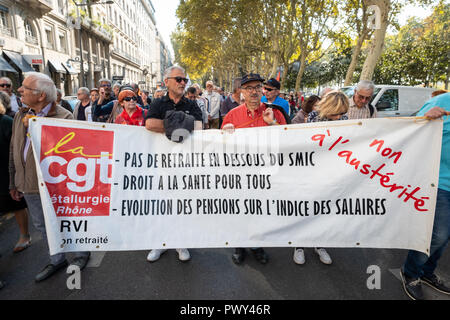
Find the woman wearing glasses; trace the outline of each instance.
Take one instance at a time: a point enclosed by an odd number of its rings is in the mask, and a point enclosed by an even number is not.
[[[346,114],[349,108],[349,102],[347,97],[343,92],[329,92],[327,95],[320,100],[318,106],[320,108],[309,113],[307,122],[319,122],[326,121],[347,120],[348,118]],[[332,263],[332,260],[325,248],[314,248],[314,250],[318,255],[321,262],[328,265]],[[305,259],[304,248],[295,248],[293,259],[296,264],[305,264]]]
[[[115,118],[114,123],[118,124],[122,124],[140,126],[144,126],[145,122],[145,110],[138,106],[137,101],[137,97],[134,91],[130,90],[124,90],[119,93],[118,103],[123,107],[123,111]]]

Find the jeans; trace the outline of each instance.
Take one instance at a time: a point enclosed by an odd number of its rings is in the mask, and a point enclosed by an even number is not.
[[[41,233],[46,244],[48,245],[47,235],[46,233],[44,215],[41,200],[39,194],[23,194],[28,207],[28,211],[31,217],[34,227]],[[57,265],[65,261],[65,253],[58,253],[50,256],[50,264]],[[74,255],[77,257],[87,257],[89,254],[89,252],[78,252]]]
[[[449,240],[450,232],[450,192],[442,189],[438,189],[433,231],[432,236],[430,250],[430,257],[421,252],[410,250],[404,265],[403,270],[406,276],[415,279],[424,276],[431,276],[434,272],[437,266],[438,261],[444,252]]]

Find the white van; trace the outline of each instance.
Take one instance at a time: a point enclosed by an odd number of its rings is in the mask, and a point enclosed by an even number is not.
[[[431,93],[438,89],[430,88],[403,86],[388,85],[375,85],[375,89],[372,97],[371,104],[377,108],[377,117],[414,116],[420,109],[431,97]],[[350,97],[353,97],[356,86],[344,87],[340,90]]]

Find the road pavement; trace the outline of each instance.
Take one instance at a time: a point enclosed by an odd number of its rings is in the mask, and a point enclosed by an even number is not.
[[[81,289],[69,289],[67,283],[71,275],[64,270],[43,282],[35,284],[34,277],[48,262],[46,247],[39,233],[31,225],[32,246],[18,254],[11,253],[18,238],[18,227],[12,214],[0,216],[0,279],[6,282],[6,286],[0,290],[0,300],[21,299],[92,300],[101,299],[170,300],[300,300],[307,299],[346,300],[350,299],[363,300],[409,300],[402,288],[399,276],[399,270],[406,256],[406,250],[362,249],[351,249],[333,248],[327,249],[333,260],[333,265],[323,265],[312,249],[306,248],[306,264],[299,266],[292,261],[293,248],[266,248],[271,260],[267,265],[261,265],[249,254],[245,262],[239,266],[234,265],[231,259],[232,249],[191,249],[191,261],[183,263],[179,261],[175,250],[170,250],[161,256],[159,261],[152,263],[146,261],[147,251],[106,252],[94,252],[87,267],[81,274]],[[447,249],[440,261],[437,274],[450,283],[450,250]],[[426,299],[441,300],[450,300],[450,296],[439,293],[424,285]],[[375,284],[373,271],[368,270],[369,266],[378,266],[380,271],[379,288],[368,289],[367,283]],[[67,254],[70,263],[74,254]]]

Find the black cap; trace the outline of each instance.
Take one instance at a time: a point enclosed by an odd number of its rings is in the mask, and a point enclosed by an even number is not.
[[[274,87],[279,90],[280,88],[280,82],[275,79],[276,78],[272,78],[268,80],[265,84],[269,85],[273,87]]]
[[[263,82],[266,80],[259,75],[259,74],[250,73],[245,75],[244,75],[241,80],[241,86],[248,82],[255,81]]]

